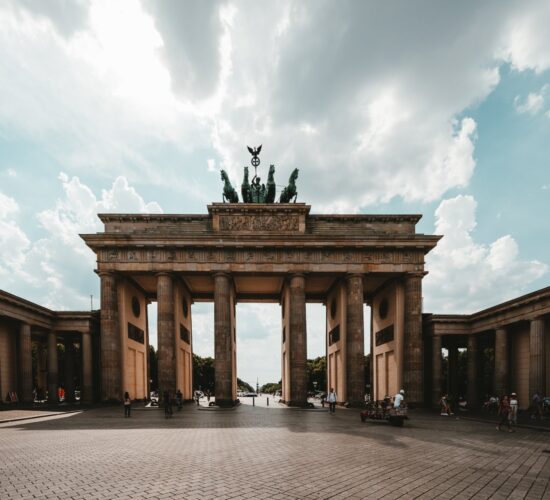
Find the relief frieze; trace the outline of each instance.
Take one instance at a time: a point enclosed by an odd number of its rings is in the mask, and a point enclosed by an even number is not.
[[[255,264],[390,264],[398,265],[403,264],[416,264],[422,266],[424,262],[424,257],[422,251],[417,252],[405,250],[351,249],[311,249],[305,248],[299,249],[291,248],[256,248],[252,249],[218,248],[175,249],[117,248],[102,249],[98,253],[99,262],[158,263],[232,263]]]
[[[258,214],[256,215],[220,215],[219,220],[219,226],[221,231],[251,232],[290,232],[299,230],[299,216],[291,214],[263,215]]]

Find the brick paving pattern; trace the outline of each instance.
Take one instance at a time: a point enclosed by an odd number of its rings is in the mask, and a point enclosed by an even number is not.
[[[409,499],[416,498],[537,499],[550,498],[550,439],[550,433],[518,428],[516,433],[498,432],[491,424],[414,413],[402,429],[376,422],[361,423],[357,411],[339,409],[334,416],[326,412],[312,412],[244,405],[232,411],[201,411],[191,404],[167,420],[161,410],[137,409],[135,404],[131,419],[124,419],[122,408],[101,408],[75,414],[0,424],[0,499],[140,498],[231,499]]]

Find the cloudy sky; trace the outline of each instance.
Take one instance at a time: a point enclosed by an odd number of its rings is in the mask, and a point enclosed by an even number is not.
[[[276,164],[278,183],[283,184],[293,168],[300,167],[299,200],[310,203],[314,212],[349,213],[423,213],[418,231],[446,236],[427,258],[428,275],[424,281],[424,311],[444,313],[469,313],[549,284],[550,246],[549,222],[550,192],[550,3],[546,1],[395,1],[316,1],[42,0],[0,0],[0,288],[55,309],[89,309],[91,293],[98,307],[99,281],[93,271],[95,258],[77,235],[101,229],[96,212],[205,213],[207,203],[221,200],[220,168],[226,169],[234,183],[240,183],[242,168],[250,159],[244,146],[263,144],[262,162]],[[238,309],[239,376],[253,383],[280,379],[280,313],[277,306],[240,305]],[[194,305],[194,348],[200,354],[213,354],[212,305]],[[323,354],[324,308],[308,306],[309,357]]]

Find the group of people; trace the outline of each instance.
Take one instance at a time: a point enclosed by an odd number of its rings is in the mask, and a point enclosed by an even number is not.
[[[506,425],[509,432],[514,432],[511,425],[517,425],[518,401],[517,394],[514,392],[509,395],[503,396],[500,401],[498,408],[499,422],[496,428],[499,431],[501,431],[502,425]]]
[[[165,417],[167,418],[173,416],[173,403],[174,401],[169,391],[163,391],[163,401]],[[131,415],[131,400],[129,392],[125,391],[123,400],[124,410],[124,414],[125,418],[130,417]],[[178,411],[182,409],[183,403],[183,396],[182,392],[178,389],[175,395],[175,401]]]

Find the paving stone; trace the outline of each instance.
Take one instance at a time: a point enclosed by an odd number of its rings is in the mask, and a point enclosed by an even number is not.
[[[402,429],[378,422],[360,423],[356,410],[340,410],[334,415],[321,412],[298,412],[285,409],[242,406],[231,412],[203,412],[190,405],[167,420],[161,411],[133,411],[131,419],[125,419],[120,408],[99,408],[81,413],[0,424],[0,498],[15,499],[36,498],[59,499],[143,498],[223,499],[387,499],[548,498],[550,494],[550,455],[542,451],[550,446],[550,434],[521,428],[514,434],[497,433],[492,425],[474,421],[442,419],[428,414],[414,414]]]

